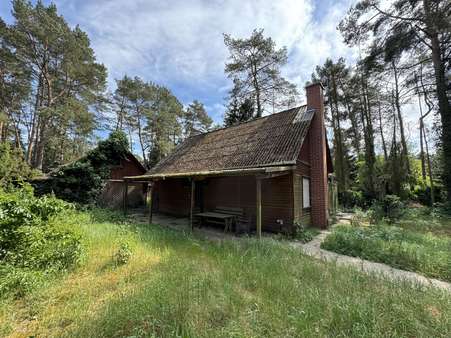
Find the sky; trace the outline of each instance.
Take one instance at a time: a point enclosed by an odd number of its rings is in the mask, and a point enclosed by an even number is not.
[[[124,75],[137,76],[167,87],[186,105],[196,99],[204,103],[207,111],[216,123],[222,124],[226,95],[232,84],[223,72],[228,53],[223,41],[223,32],[236,37],[249,37],[254,28],[263,28],[266,36],[272,37],[278,47],[286,46],[288,51],[288,63],[282,69],[282,75],[298,86],[300,93],[304,94],[303,88],[317,65],[321,64],[328,58],[335,60],[342,56],[351,64],[356,58],[356,51],[346,46],[336,27],[352,4],[352,0],[173,0],[166,1],[155,0],[54,0],[60,14],[64,16],[71,26],[79,25],[88,35],[98,60],[108,68],[108,84],[111,91],[115,88],[115,81]],[[11,24],[11,4],[8,0],[0,0],[0,16]],[[407,120],[412,116],[410,129],[415,132],[413,107],[407,107]],[[51,1],[43,0],[47,5]]]

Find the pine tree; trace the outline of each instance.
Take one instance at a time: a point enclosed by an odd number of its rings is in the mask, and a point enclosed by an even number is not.
[[[252,34],[248,39],[234,38],[227,34],[224,34],[224,42],[230,53],[228,61],[225,66],[225,71],[228,77],[234,80],[234,85],[242,101],[247,98],[255,101],[256,111],[256,117],[261,117],[265,109],[291,105],[296,99],[298,94],[295,85],[289,82],[281,76],[280,68],[287,63],[287,52],[286,48],[276,49],[275,42],[270,38],[265,38],[262,29],[258,30],[254,30]]]

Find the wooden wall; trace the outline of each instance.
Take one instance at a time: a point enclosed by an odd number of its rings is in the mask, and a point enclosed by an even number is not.
[[[234,207],[243,208],[246,216],[250,218],[251,223],[255,228],[256,208],[256,178],[253,176],[234,176],[230,177],[220,177],[208,178],[196,183],[197,187],[203,185],[204,211],[213,210],[219,206]],[[271,231],[275,232],[284,231],[291,231],[293,215],[292,206],[292,175],[287,175],[270,179],[266,179],[262,181],[262,227],[264,231]],[[177,216],[188,216],[190,205],[190,187],[188,179],[167,179],[156,182],[154,200],[155,198],[156,211]]]
[[[113,179],[121,179],[125,176],[135,176],[142,175],[145,173],[145,169],[134,161],[134,160],[128,158],[124,160],[122,160],[120,165],[112,168],[111,170],[111,174],[110,178]]]
[[[310,132],[309,132],[304,142],[299,155],[296,168],[293,173],[293,205],[294,220],[297,220],[301,222],[301,224],[307,225],[311,225],[311,208],[307,209],[303,209],[303,199],[302,177],[310,177],[311,173],[310,172]]]
[[[154,211],[176,216],[185,217],[189,216],[190,208],[190,182],[186,179],[168,179],[155,182],[153,199],[154,197]]]

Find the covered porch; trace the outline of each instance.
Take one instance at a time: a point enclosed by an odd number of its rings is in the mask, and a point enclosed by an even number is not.
[[[170,216],[174,218],[169,223],[181,225],[183,219],[187,220],[188,229],[192,230],[199,222],[199,215],[203,213],[225,210],[234,210],[242,214],[242,218],[249,222],[249,230],[256,233],[257,237],[262,237],[262,231],[269,232],[291,232],[293,224],[293,174],[294,166],[273,166],[269,167],[189,173],[180,173],[169,175],[158,174],[129,177],[124,178],[124,212],[127,212],[127,185],[138,182],[147,182],[148,219],[148,223],[164,220],[167,224]]]

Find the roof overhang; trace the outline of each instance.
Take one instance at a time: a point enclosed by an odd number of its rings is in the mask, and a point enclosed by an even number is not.
[[[137,176],[130,176],[124,177],[124,180],[135,181],[149,181],[170,178],[198,177],[223,176],[257,175],[271,174],[285,172],[289,172],[296,168],[296,163],[294,162],[292,163],[286,163],[285,165],[275,166],[248,168],[228,169],[218,170],[214,170],[191,172],[169,173],[161,173],[149,174]]]

